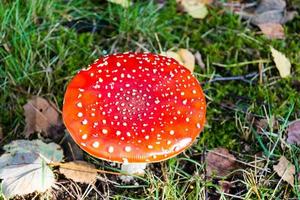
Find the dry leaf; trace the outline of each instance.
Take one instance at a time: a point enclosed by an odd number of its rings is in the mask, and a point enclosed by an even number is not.
[[[263,34],[267,36],[267,38],[272,39],[283,39],[285,38],[284,29],[282,25],[278,23],[265,23],[263,24],[258,24],[258,26],[261,30]]]
[[[183,10],[188,13],[188,14],[194,18],[198,19],[202,19],[205,18],[208,13],[207,7],[206,7],[205,3],[211,1],[199,0],[177,0],[177,4],[178,2],[181,7],[182,5]]]
[[[200,68],[204,70],[205,69],[205,65],[203,61],[202,57],[199,51],[197,51],[194,55],[195,59],[197,62],[197,63],[200,67]]]
[[[39,140],[35,140],[31,141],[27,140],[16,140],[4,146],[5,153],[0,157],[0,179],[3,179],[1,185],[2,191],[4,195],[8,198],[17,195],[23,195],[31,193],[36,191],[39,192],[44,192],[54,186],[55,186],[55,176],[51,169],[47,164],[53,162],[60,162],[63,158],[63,152],[58,144],[52,143],[47,144]]]
[[[287,131],[288,135],[287,139],[287,143],[292,144],[300,145],[300,120],[296,120],[292,122],[288,127]]]
[[[108,0],[108,1],[113,3],[118,4],[125,8],[129,7],[130,3],[130,0]]]
[[[71,162],[63,163],[64,164],[60,166],[60,172],[68,178],[73,180],[76,182],[84,183],[89,184],[95,182],[97,177],[97,171],[95,170],[95,166],[91,164],[84,161],[73,161],[75,162]]]
[[[40,97],[35,97],[31,99],[23,106],[25,113],[24,112],[26,125],[25,128],[25,137],[29,137],[32,133],[37,132],[41,132],[41,131],[47,134],[49,130],[49,128],[59,126],[61,125],[61,122],[59,114],[54,106],[54,104]]]
[[[13,197],[17,195],[24,195],[29,194],[35,192],[44,192],[49,189],[55,185],[55,177],[53,173],[49,167],[45,163],[41,158],[37,158],[34,162],[29,164],[25,163],[25,164],[21,163],[5,166],[0,169],[0,177],[4,181],[1,183],[2,191],[6,198]]]
[[[256,7],[249,7],[245,9],[245,4],[240,4],[240,8],[235,12],[238,14],[243,18],[249,20],[252,24],[257,25],[264,24],[268,23],[283,24],[291,20],[297,15],[297,11],[287,11],[286,4],[287,3],[283,0],[261,0],[260,2],[259,0],[257,5],[253,5]]]
[[[207,169],[207,175],[210,176],[214,175],[221,176],[225,176],[231,171],[234,169],[235,169],[236,157],[235,159],[234,155],[230,154],[228,150],[224,148],[216,148],[214,149],[208,153],[205,159],[207,166],[206,171]]]
[[[163,52],[162,51],[161,55],[173,58],[174,59],[180,63],[180,64],[184,66],[192,72],[194,71],[195,63],[195,58],[194,56],[189,50],[185,49],[180,49],[176,52],[171,51]]]
[[[283,54],[275,49],[271,46],[270,48],[271,48],[272,55],[276,66],[279,71],[281,77],[283,78],[288,77],[291,73],[291,64],[288,58]]]
[[[179,49],[177,52],[177,53],[180,57],[184,66],[192,72],[194,71],[195,63],[195,58],[193,54],[189,51],[186,49]]]
[[[182,64],[182,62],[181,57],[175,52],[171,51],[167,51],[165,52],[161,52],[160,55],[172,58],[176,60],[177,61]]]
[[[218,183],[220,186],[221,191],[225,193],[228,193],[229,195],[230,191],[231,187],[232,189],[232,183],[228,181],[224,180],[219,180]]]
[[[271,116],[267,119],[255,119],[254,124],[257,129],[258,134],[259,133],[262,133],[267,130],[271,128],[274,130],[274,129],[278,129],[279,125],[279,123],[277,119],[272,115],[273,116]]]
[[[273,168],[282,179],[287,182],[292,186],[294,186],[294,180],[295,170],[295,166],[287,160],[285,156],[281,156],[277,165],[274,165]]]

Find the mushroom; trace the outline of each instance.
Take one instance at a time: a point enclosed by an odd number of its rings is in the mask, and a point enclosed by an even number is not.
[[[65,93],[63,109],[63,119],[67,129],[77,144],[90,155],[104,160],[123,164],[122,169],[131,174],[144,171],[147,163],[163,161],[177,155],[190,146],[202,130],[205,122],[206,104],[203,92],[198,81],[190,71],[173,59],[150,53],[125,53],[108,55],[98,59],[86,69],[82,69],[70,82]]]

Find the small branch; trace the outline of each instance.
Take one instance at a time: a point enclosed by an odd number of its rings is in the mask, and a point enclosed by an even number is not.
[[[266,59],[258,59],[260,60],[247,61],[234,64],[225,64],[217,63],[213,63],[211,64],[219,67],[229,68],[234,67],[239,67],[251,64],[267,63],[271,62],[270,60]]]
[[[219,77],[213,78],[201,84],[203,84],[210,83],[220,81],[229,81],[238,80],[243,81],[247,83],[252,83],[252,80],[247,80],[249,79],[256,78],[257,75],[258,77],[258,73],[256,72],[254,72],[249,74],[241,76],[224,77]]]
[[[72,170],[76,171],[95,173],[93,172],[102,173],[116,175],[127,175],[127,174],[116,172],[107,171],[103,170],[87,168],[83,170],[82,167],[82,166],[79,168],[73,166],[75,165],[71,165],[67,163],[52,162],[47,164],[50,166],[55,167],[61,167],[63,168]]]

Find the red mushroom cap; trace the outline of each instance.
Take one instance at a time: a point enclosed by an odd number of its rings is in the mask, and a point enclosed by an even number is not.
[[[173,59],[166,57],[149,53],[126,53],[105,56],[97,60],[86,69],[81,70],[71,81],[67,88],[64,100],[63,113],[63,120],[72,137],[81,148],[95,157],[110,161],[135,163],[156,162],[175,156],[191,145],[203,128],[205,121],[206,106],[205,98],[199,83],[190,71]]]

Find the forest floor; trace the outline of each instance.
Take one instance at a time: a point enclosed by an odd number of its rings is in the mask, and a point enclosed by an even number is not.
[[[299,174],[300,170],[299,165],[300,148],[294,143],[287,142],[289,125],[300,117],[300,16],[284,24],[284,39],[269,39],[255,26],[223,6],[208,5],[208,15],[203,19],[196,19],[183,12],[174,1],[149,1],[135,2],[127,8],[104,1],[85,0],[63,1],[48,0],[22,1],[5,1],[0,2],[0,147],[17,139],[23,139],[26,124],[23,107],[29,99],[37,95],[52,102],[61,111],[66,86],[77,71],[91,63],[100,56],[118,52],[142,52],[147,51],[155,53],[182,48],[187,49],[194,54],[201,54],[203,63],[197,60],[194,73],[200,82],[207,99],[207,120],[204,130],[192,147],[176,157],[162,162],[149,165],[146,176],[124,184],[117,175],[99,174],[97,180],[92,186],[73,182],[57,172],[56,177],[60,187],[42,194],[32,194],[27,198],[72,199],[84,197],[88,199],[245,199],[300,199]],[[281,77],[273,61],[270,46],[284,54],[290,61],[292,66],[290,76],[286,78]],[[110,170],[111,166],[107,163],[84,154],[84,160],[95,165],[99,169]],[[209,152],[221,152],[228,162],[228,155],[235,162],[229,162],[228,169],[223,169],[219,162],[223,162],[222,156],[212,156],[215,161],[206,160]],[[284,156],[295,171],[284,168],[284,174],[277,173],[276,166]],[[216,173],[208,175],[208,162],[215,162]],[[30,134],[30,139],[41,138],[46,141],[52,141],[38,134]],[[299,11],[300,6],[289,3],[287,8]],[[64,126],[54,132],[64,132]],[[300,128],[298,128],[298,141],[300,145]],[[288,179],[285,174],[292,174]]]

